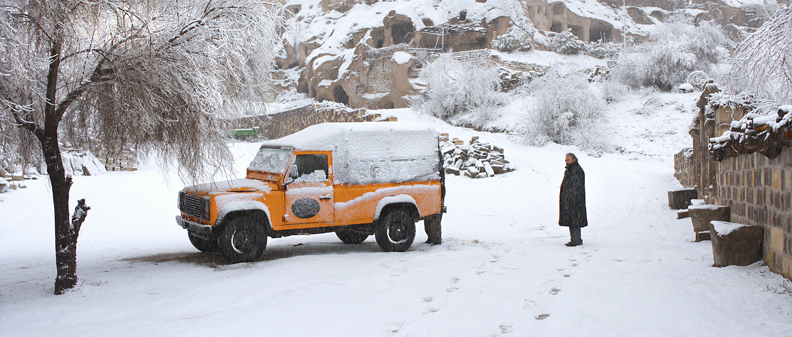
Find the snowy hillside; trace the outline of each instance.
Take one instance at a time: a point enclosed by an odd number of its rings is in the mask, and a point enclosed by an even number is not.
[[[667,94],[629,95],[606,111],[608,136],[624,150],[594,158],[581,153],[576,147],[553,145],[529,147],[513,136],[478,132],[451,126],[435,118],[408,109],[381,111],[405,121],[421,122],[465,140],[475,136],[503,148],[517,171],[482,180],[448,176],[447,213],[443,219],[444,244],[433,246],[421,243],[427,236],[419,229],[415,244],[405,253],[382,253],[372,237],[360,245],[344,245],[332,234],[271,239],[261,261],[229,265],[217,254],[199,253],[189,244],[186,232],[175,224],[176,194],[182,186],[173,172],[164,173],[144,162],[138,172],[113,172],[90,177],[76,176],[72,192],[72,208],[81,197],[91,206],[78,243],[78,288],[60,296],[52,296],[55,273],[51,196],[45,179],[25,181],[28,187],[0,195],[0,335],[9,336],[312,336],[788,336],[792,329],[792,284],[759,263],[746,267],[714,268],[709,241],[694,243],[690,219],[679,220],[667,206],[666,191],[680,187],[673,177],[672,154],[690,143],[686,133],[697,94]],[[577,152],[586,176],[590,227],[583,229],[583,247],[567,248],[568,231],[557,226],[558,195],[566,152]],[[242,173],[257,150],[257,143],[232,143],[236,169]]]

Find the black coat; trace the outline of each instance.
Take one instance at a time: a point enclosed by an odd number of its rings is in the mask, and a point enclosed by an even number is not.
[[[583,169],[576,161],[566,167],[566,169],[560,190],[559,211],[559,225],[567,227],[573,226],[580,227],[587,227],[587,218],[585,194],[585,175]]]

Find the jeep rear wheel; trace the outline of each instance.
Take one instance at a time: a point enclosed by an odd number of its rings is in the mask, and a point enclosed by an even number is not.
[[[345,230],[339,230],[335,232],[337,236],[343,243],[350,244],[359,244],[366,240],[370,236],[367,234],[363,234],[351,231]]]
[[[191,243],[195,248],[202,252],[214,252],[218,250],[217,240],[209,240],[196,236],[193,234],[188,232],[188,236]]]
[[[263,253],[267,243],[267,237],[265,229],[265,225],[252,216],[245,215],[234,218],[226,225],[218,239],[218,244],[221,252],[226,259],[232,263],[256,261]]]
[[[375,237],[378,244],[385,252],[401,252],[405,251],[410,247],[414,240],[416,231],[414,219],[410,216],[408,212],[402,209],[394,209],[386,214],[379,222],[375,229]]]

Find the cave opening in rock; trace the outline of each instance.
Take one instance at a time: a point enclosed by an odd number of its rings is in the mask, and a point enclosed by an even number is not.
[[[349,97],[348,95],[341,85],[337,85],[334,89],[333,91],[334,101],[340,103],[344,104],[348,106],[349,104]]]
[[[586,40],[586,36],[584,36],[584,30],[582,26],[576,25],[570,25],[569,28],[570,29],[572,34],[578,38],[580,40],[585,42]]]
[[[394,44],[409,43],[413,38],[414,29],[413,25],[409,22],[405,22],[403,23],[397,23],[392,26],[391,30],[391,34]]]
[[[597,41],[602,42],[608,42],[612,41],[612,27],[604,24],[598,24],[592,23],[589,32],[589,42],[593,42]]]
[[[550,31],[557,33],[560,33],[565,30],[564,27],[563,23],[557,21],[553,21],[551,26]]]

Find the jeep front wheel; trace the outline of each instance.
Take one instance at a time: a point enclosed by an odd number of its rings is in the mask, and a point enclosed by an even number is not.
[[[401,252],[405,251],[410,247],[414,240],[416,231],[415,226],[415,222],[411,216],[404,209],[394,209],[386,214],[379,222],[375,229],[375,237],[378,244],[385,252]]]
[[[223,256],[231,263],[246,262],[251,262],[255,261],[262,255],[267,243],[267,237],[264,225],[255,218],[247,215],[243,215],[235,218],[226,225],[218,239],[218,245]]]
[[[343,230],[339,230],[335,232],[337,236],[343,243],[350,244],[359,244],[366,240],[370,236],[367,234],[363,234],[351,231]]]

